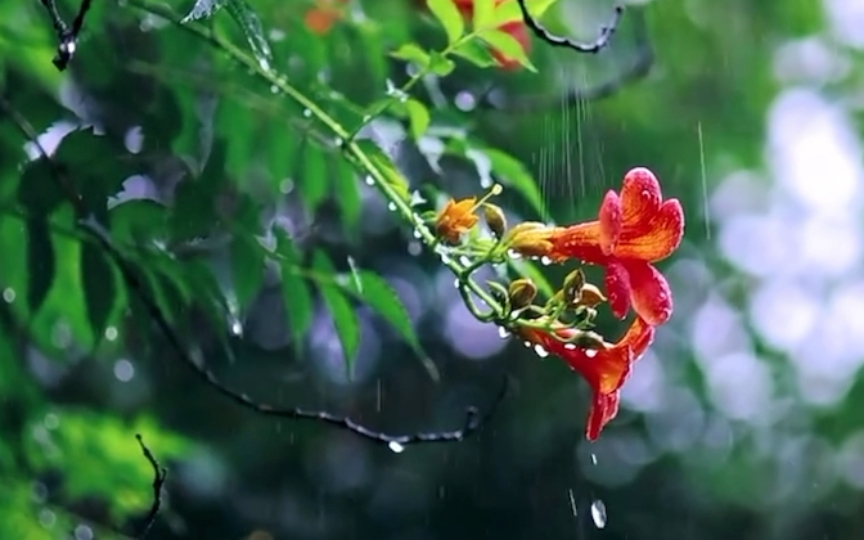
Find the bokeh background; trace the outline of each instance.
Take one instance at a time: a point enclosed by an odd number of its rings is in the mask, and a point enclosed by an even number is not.
[[[517,158],[535,179],[545,204],[542,215],[517,192],[506,190],[501,202],[512,222],[531,218],[563,223],[592,218],[605,190],[617,188],[626,169],[646,165],[660,177],[665,196],[681,199],[688,220],[684,243],[674,256],[659,265],[674,289],[675,313],[624,387],[622,411],[594,444],[582,438],[590,391],[582,380],[556,358],[543,358],[470,316],[453,285],[453,275],[401,225],[376,191],[357,181],[357,224],[351,235],[340,226],[341,190],[325,188],[317,212],[307,212],[308,191],[346,173],[330,162],[314,167],[295,155],[307,139],[280,97],[186,31],[127,2],[95,2],[71,70],[60,75],[51,63],[56,44],[43,7],[34,0],[15,0],[0,5],[0,96],[29,118],[49,150],[82,123],[124,140],[114,155],[86,154],[94,169],[111,170],[124,155],[147,154],[147,172],[125,177],[118,202],[146,198],[173,204],[186,166],[193,170],[218,153],[233,194],[250,193],[265,203],[260,219],[283,226],[301,247],[325,247],[334,259],[377,272],[396,289],[441,380],[434,382],[415,351],[367,307],[357,306],[362,337],[349,380],[331,317],[317,299],[309,332],[292,334],[277,276],[271,270],[220,328],[190,312],[182,326],[222,381],[263,401],[341,412],[389,434],[456,429],[468,405],[489,408],[506,372],[516,381],[504,402],[480,432],[462,443],[410,445],[399,453],[320,423],[262,418],[227,401],[194,376],[144,318],[105,328],[105,345],[81,346],[74,328],[33,316],[22,323],[5,308],[0,377],[0,538],[111,538],[110,527],[131,531],[149,506],[152,473],[133,437],[138,431],[170,470],[162,511],[150,539],[343,539],[429,540],[438,538],[663,539],[859,539],[864,537],[864,185],[864,4],[858,0],[659,0],[631,3],[610,48],[586,57],[532,40],[532,57],[540,72],[487,70],[460,63],[452,76],[426,79],[411,93],[433,112],[430,132],[415,141],[401,119],[381,117],[364,132],[390,152],[415,187],[429,183],[457,198],[482,192],[490,182],[488,158],[479,153],[456,156],[444,151],[442,140],[455,129]],[[441,46],[441,29],[411,1],[353,1],[327,34],[315,34],[303,26],[312,1],[252,1],[273,51],[274,65],[311,92],[337,91],[363,106],[385,96],[388,78],[397,86],[406,80],[405,66],[385,55],[404,41]],[[20,239],[21,221],[6,202],[0,220],[0,285],[7,306],[22,295],[10,285],[23,261],[38,266],[40,249]],[[52,189],[46,183],[23,184],[21,163],[37,157],[6,109],[0,112],[0,183],[3,193]],[[558,32],[590,40],[611,15],[610,1],[559,0],[543,20]],[[229,233],[194,244],[228,297],[244,266],[233,261]],[[76,303],[74,286],[51,291],[48,302],[59,312]],[[56,256],[56,275],[80,272],[74,258]],[[173,0],[159,3],[182,16],[193,2]],[[226,17],[219,28],[241,45],[243,37]],[[571,268],[544,268],[553,284]],[[159,241],[156,221],[142,238]],[[611,335],[622,328],[608,320],[602,328]],[[64,14],[78,6],[60,1]]]

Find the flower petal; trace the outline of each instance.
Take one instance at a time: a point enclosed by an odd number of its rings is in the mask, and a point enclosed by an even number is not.
[[[617,260],[613,259],[607,262],[604,281],[608,302],[613,315],[622,320],[626,315],[630,306],[631,300],[631,279],[627,268]]]
[[[683,210],[680,203],[677,199],[669,199],[663,203],[653,215],[634,226],[627,226],[622,232],[615,251],[616,257],[656,262],[667,257],[679,247],[682,238],[684,227],[684,219]]]
[[[627,172],[623,180],[620,196],[622,207],[622,219],[625,227],[636,226],[654,214],[660,206],[662,195],[659,182],[654,174],[646,168],[638,167]]]
[[[640,317],[637,316],[617,345],[629,347],[631,351],[631,363],[640,359],[652,342],[654,337],[655,332],[654,327],[650,325]]]
[[[658,270],[651,265],[643,261],[625,261],[626,269],[629,276],[629,282],[631,289],[630,297],[634,310],[648,325],[657,326],[666,322],[671,316],[673,309],[673,298],[667,280]]]
[[[619,239],[622,227],[622,210],[621,201],[617,193],[611,190],[606,193],[599,211],[599,225],[600,223],[599,238],[600,246],[603,253],[608,256],[612,254]]]
[[[588,440],[592,441],[597,439],[605,425],[617,415],[620,398],[618,390],[609,394],[595,393],[593,399],[586,427],[585,435]]]
[[[604,264],[607,259],[600,248],[601,227],[599,221],[592,221],[554,230],[548,237],[553,246],[549,256],[557,260],[572,258],[578,259],[591,264]]]

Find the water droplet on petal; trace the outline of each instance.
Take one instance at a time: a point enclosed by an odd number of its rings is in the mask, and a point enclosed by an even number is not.
[[[549,356],[549,352],[539,344],[536,344],[534,347],[535,354],[541,358],[545,358]]]
[[[530,348],[531,347],[531,343],[527,340],[523,342],[523,344],[526,348]]]
[[[405,449],[404,445],[400,444],[400,443],[395,441],[391,441],[388,445],[389,449],[393,452],[399,454],[397,453],[402,453]]]
[[[540,262],[545,266],[551,265],[552,263],[552,259],[547,256],[543,256],[542,258],[541,256]]]
[[[591,508],[591,512],[592,518],[596,526],[601,529],[606,526],[607,518],[606,508],[604,503],[600,500],[597,500],[592,503]]]

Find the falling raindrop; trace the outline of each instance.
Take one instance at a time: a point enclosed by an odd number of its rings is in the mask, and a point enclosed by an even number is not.
[[[2,294],[4,302],[10,303],[14,302],[16,297],[16,293],[14,289],[8,287],[3,290]]]
[[[243,330],[242,324],[237,320],[235,320],[234,322],[233,320],[231,327],[231,331],[235,336],[239,336],[242,334]]]
[[[539,344],[536,344],[534,347],[535,354],[541,358],[545,358],[549,356],[549,352]]]
[[[592,464],[596,466],[597,464],[597,457],[595,453],[593,453],[592,452],[591,457]]]
[[[601,529],[605,527],[607,522],[607,516],[605,504],[604,505],[603,501],[598,499],[592,503],[591,508],[591,512],[592,518],[596,526]]]
[[[400,444],[400,443],[395,441],[391,441],[388,445],[389,449],[393,452],[399,454],[397,453],[402,453],[405,449],[404,445]]]
[[[500,326],[499,326],[498,330],[499,336],[503,339],[507,339],[511,335],[509,331],[507,331],[504,327]]]

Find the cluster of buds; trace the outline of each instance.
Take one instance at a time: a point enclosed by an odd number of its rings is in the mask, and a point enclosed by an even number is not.
[[[672,296],[665,278],[652,264],[671,255],[681,242],[684,225],[683,209],[676,199],[663,200],[658,179],[646,168],[636,168],[626,173],[620,193],[610,190],[604,198],[596,220],[564,227],[549,226],[538,222],[522,222],[510,228],[500,208],[488,202],[488,198],[501,192],[497,186],[479,201],[475,198],[449,202],[435,215],[434,228],[437,237],[461,255],[474,259],[469,269],[488,263],[501,263],[514,254],[559,263],[574,260],[605,269],[604,288],[588,283],[581,267],[569,273],[558,290],[541,306],[534,303],[538,295],[537,285],[523,276],[506,285],[490,283],[491,294],[501,304],[494,321],[519,336],[536,349],[555,354],[587,380],[594,394],[585,436],[592,441],[617,414],[620,390],[630,372],[631,365],[641,357],[653,340],[655,328],[670,319],[673,309]],[[616,318],[624,319],[632,307],[636,316],[621,339],[610,343],[593,330],[598,308],[605,303]],[[464,236],[478,225],[480,208],[494,240],[473,235],[468,241]]]

